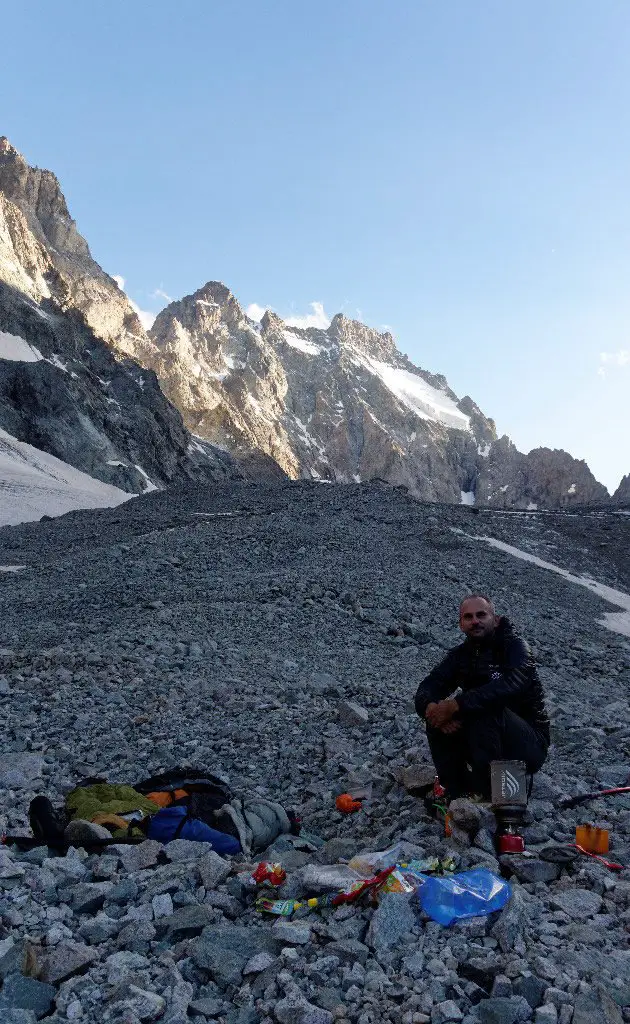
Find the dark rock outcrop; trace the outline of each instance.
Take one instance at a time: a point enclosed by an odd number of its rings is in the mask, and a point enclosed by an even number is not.
[[[630,506],[630,474],[623,477],[617,489],[612,496],[612,503]]]
[[[184,427],[180,415],[162,394],[154,373],[127,359],[116,359],[106,345],[93,334],[76,312],[54,312],[50,301],[48,312],[34,305],[14,289],[0,282],[0,330],[18,345],[31,349],[33,356],[29,361],[17,358],[0,359],[0,427],[14,437],[52,455],[98,479],[127,491],[138,493],[176,481],[239,478],[243,475],[230,455],[192,437]]]

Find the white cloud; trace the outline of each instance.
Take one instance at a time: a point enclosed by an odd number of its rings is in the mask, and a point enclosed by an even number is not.
[[[630,350],[621,350],[621,349],[614,353],[604,352],[600,352],[600,362],[604,364],[611,364],[621,367],[630,364]]]
[[[327,329],[330,324],[330,318],[326,315],[322,302],[311,302],[310,307],[314,312],[301,316],[285,318],[286,325],[301,328],[314,328]]]
[[[156,318],[156,314],[149,311],[142,310],[127,294],[128,301],[136,313],[144,329],[149,330],[153,324]],[[125,292],[125,279],[122,275],[117,274],[112,275],[113,279],[117,284],[121,291]]]
[[[175,300],[169,295],[160,287],[155,289],[151,295],[152,298],[162,298],[169,303]]]
[[[141,310],[133,300],[129,299],[131,306],[135,310],[144,329],[149,331],[156,319],[156,314],[146,311]]]
[[[600,364],[597,371],[598,375],[603,378],[607,378],[607,367],[615,367],[622,368],[626,366],[630,366],[630,350],[626,349],[620,349],[615,352],[600,352]]]
[[[330,324],[330,319],[325,312],[322,302],[313,302],[309,304],[312,312],[301,316],[291,316],[282,318],[287,326],[302,328],[314,328],[327,329]],[[260,322],[269,307],[264,307],[256,303],[251,303],[245,310],[247,316],[254,321]]]
[[[256,303],[251,303],[245,310],[247,316],[251,319],[257,322],[261,321],[267,308],[261,306]]]

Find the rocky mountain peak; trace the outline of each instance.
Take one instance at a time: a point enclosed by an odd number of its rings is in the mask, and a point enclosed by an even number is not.
[[[191,296],[169,305],[158,317],[149,334],[158,352],[152,364],[168,397],[182,413],[186,425],[197,434],[238,454],[258,451],[272,457],[288,475],[341,483],[378,477],[405,486],[420,499],[529,508],[606,500],[606,492],[585,467],[563,452],[521,454],[507,437],[498,440],[495,425],[468,395],[460,400],[443,376],[418,368],[397,348],[391,333],[379,331],[338,313],[327,328],[299,327],[286,322],[276,313],[267,309],[259,325],[249,319],[227,287],[212,281]]]
[[[206,301],[214,303],[222,307],[237,304],[234,296],[230,289],[220,281],[208,281],[199,289],[194,294],[191,298],[196,301]]]
[[[23,159],[17,150],[6,136],[0,136],[0,158],[10,157]]]
[[[25,159],[5,136],[0,141],[0,191],[20,208],[26,217],[29,227],[39,241],[47,242],[60,252],[84,258],[91,258],[87,243],[78,232],[76,225],[70,214],[58,180],[52,172],[29,166]]]
[[[493,443],[497,438],[496,426],[494,420],[485,416],[485,415],[471,397],[466,394],[458,403],[458,408],[469,417],[472,430],[480,443],[487,446]]]
[[[0,280],[27,292],[37,300],[51,299],[62,309],[78,312],[93,332],[121,354],[134,356],[148,365],[150,359],[149,342],[136,310],[120,287],[92,258],[87,242],[79,233],[69,211],[58,181],[53,173],[30,166],[14,146],[5,137],[0,144]]]
[[[351,347],[365,355],[378,360],[388,360],[400,355],[397,350],[393,337],[389,332],[382,333],[338,312],[333,318],[327,332],[332,339],[339,344],[340,348]]]
[[[271,310],[267,309],[264,314],[260,322],[261,329],[266,330],[284,330],[286,325],[280,316]]]
[[[223,323],[238,325],[246,321],[245,315],[231,291],[222,282],[210,281],[192,294],[171,302],[159,313],[150,332],[150,336],[158,346],[164,343],[166,335],[170,331],[181,334],[182,330],[189,333],[200,341]]]
[[[623,477],[619,485],[612,498],[613,503],[617,504],[630,506],[630,474]]]

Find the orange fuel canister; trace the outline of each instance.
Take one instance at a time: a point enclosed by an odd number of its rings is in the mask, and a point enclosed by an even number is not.
[[[576,826],[576,845],[587,852],[597,854],[606,854],[609,850],[609,833],[607,829],[599,828],[589,824]]]

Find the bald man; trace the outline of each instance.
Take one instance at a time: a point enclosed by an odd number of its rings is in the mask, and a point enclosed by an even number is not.
[[[507,618],[496,615],[492,600],[485,595],[471,594],[462,600],[459,611],[459,627],[465,635],[464,643],[450,650],[419,686],[415,700],[416,712],[426,721],[427,736],[436,771],[450,798],[470,794],[490,798],[490,763],[494,760],[511,759],[524,761],[529,772],[536,773],[545,761],[550,741],[550,731],[543,690],[529,647],[516,633]]]

